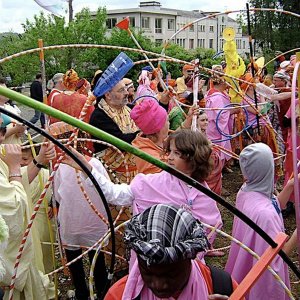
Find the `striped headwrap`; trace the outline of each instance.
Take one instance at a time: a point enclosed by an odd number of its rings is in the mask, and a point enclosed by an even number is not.
[[[186,259],[194,259],[198,252],[208,250],[209,244],[201,223],[197,220],[187,211],[181,208],[171,205],[158,204],[149,208],[142,213],[133,217],[127,225],[124,236],[125,243],[136,252],[139,257],[146,261],[148,265],[157,264],[166,264],[175,262]]]

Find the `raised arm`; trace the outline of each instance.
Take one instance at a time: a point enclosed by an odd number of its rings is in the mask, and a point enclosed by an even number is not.
[[[105,169],[102,164],[102,169],[96,168],[93,167],[82,154],[78,153],[76,150],[72,149],[72,151],[85,165],[91,172],[95,178],[103,192],[105,196],[107,201],[111,204],[123,206],[131,206],[134,199],[134,196],[130,187],[130,185],[124,184],[115,184],[110,181],[105,175],[106,173]],[[66,156],[63,162],[76,169],[82,171],[82,170],[71,158]],[[89,178],[88,178],[82,173],[81,177],[87,185],[93,186],[93,184]]]

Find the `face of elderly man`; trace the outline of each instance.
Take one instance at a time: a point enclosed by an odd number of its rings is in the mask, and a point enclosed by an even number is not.
[[[113,108],[118,109],[122,109],[128,102],[128,91],[126,86],[124,82],[121,80],[108,92],[105,95],[105,99],[108,104]]]
[[[285,87],[286,85],[286,81],[284,79],[276,77],[273,77],[273,83],[276,88]]]

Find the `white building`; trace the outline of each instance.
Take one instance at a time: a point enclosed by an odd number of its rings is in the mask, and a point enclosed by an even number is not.
[[[107,27],[109,31],[121,20],[128,16],[130,19],[130,26],[142,31],[150,39],[158,44],[161,44],[168,40],[180,29],[189,23],[204,17],[214,12],[204,12],[199,10],[189,11],[165,8],[162,8],[160,2],[156,1],[148,1],[146,2],[141,2],[138,8],[115,9],[107,11]],[[198,47],[207,48],[212,48],[218,52],[222,50],[224,41],[221,35],[225,27],[234,27],[236,34],[235,38],[237,45],[237,49],[240,54],[244,55],[249,53],[249,46],[248,37],[242,35],[242,31],[238,23],[227,15],[223,15],[203,20],[196,23],[177,34],[172,41],[187,49],[194,49]]]

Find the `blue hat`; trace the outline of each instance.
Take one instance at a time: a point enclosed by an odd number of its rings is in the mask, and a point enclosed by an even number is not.
[[[133,66],[134,64],[133,62],[125,53],[121,52],[115,59],[107,68],[99,79],[93,93],[97,97],[102,96],[113,88],[127,73]]]
[[[144,67],[141,69],[149,72],[152,72],[153,70],[154,69],[150,66],[145,66],[147,67]]]

